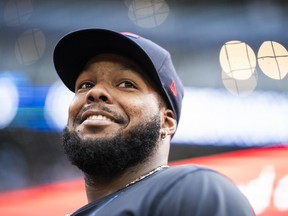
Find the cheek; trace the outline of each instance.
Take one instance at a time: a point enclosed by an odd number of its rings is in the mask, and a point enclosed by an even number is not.
[[[136,118],[136,121],[140,119],[144,119],[144,120],[159,113],[159,104],[156,98],[153,96],[148,95],[147,97],[138,98],[138,99],[131,100],[126,109],[130,118]]]
[[[68,111],[68,126],[72,126],[74,120],[81,109],[82,100],[80,98],[76,97],[75,96],[70,104]]]

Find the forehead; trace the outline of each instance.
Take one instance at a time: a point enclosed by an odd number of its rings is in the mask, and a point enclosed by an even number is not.
[[[119,65],[119,69],[123,70],[127,69],[137,74],[148,84],[156,90],[158,90],[157,89],[154,83],[150,77],[148,75],[147,71],[146,71],[140,67],[140,66],[130,59],[116,54],[99,54],[91,59],[87,62],[84,68],[84,71],[88,69],[92,64],[103,62],[109,62],[116,65]]]

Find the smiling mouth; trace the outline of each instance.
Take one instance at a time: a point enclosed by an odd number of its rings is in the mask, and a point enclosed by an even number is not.
[[[85,122],[85,124],[93,125],[100,124],[107,124],[111,123],[124,124],[127,122],[125,118],[119,114],[99,105],[96,107],[97,106],[93,106],[89,105],[91,106],[84,107],[82,111],[76,116],[75,123],[78,122],[78,124],[81,124]]]
[[[105,117],[107,116],[99,115],[90,115],[92,116],[88,116],[86,120],[93,120],[104,121],[108,121],[115,122],[109,118]]]

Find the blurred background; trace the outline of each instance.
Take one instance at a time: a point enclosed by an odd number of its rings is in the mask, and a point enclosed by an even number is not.
[[[238,167],[237,173],[253,172],[248,179],[235,179],[241,188],[261,176],[274,176],[273,180],[266,178],[261,182],[272,184],[267,203],[257,203],[257,215],[264,214],[270,205],[270,215],[283,215],[288,213],[288,152],[288,67],[288,4],[283,0],[237,0],[232,1],[208,0],[122,0],[118,1],[42,0],[0,0],[0,194],[19,189],[34,187],[49,183],[81,178],[82,174],[76,168],[71,166],[63,154],[60,143],[62,130],[65,125],[67,117],[67,108],[73,96],[60,82],[54,68],[52,58],[54,47],[59,39],[69,32],[84,28],[107,28],[112,30],[133,32],[156,42],[170,51],[176,69],[185,86],[185,93],[182,115],[178,130],[172,141],[170,160],[171,164],[190,159],[214,158],[211,163],[201,160],[202,164],[213,166],[229,154],[230,159],[217,167],[223,172]],[[251,166],[259,161],[264,163],[253,170]],[[281,188],[275,195],[274,191],[281,182]],[[263,154],[263,149],[269,149],[269,154]],[[271,198],[277,197],[278,203]],[[244,155],[243,150],[250,152]],[[272,153],[277,148],[277,154]],[[233,161],[237,156],[239,160]]]

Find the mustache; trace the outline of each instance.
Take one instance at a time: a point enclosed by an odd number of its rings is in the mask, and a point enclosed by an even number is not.
[[[74,121],[74,123],[77,122],[82,122],[82,118],[81,117],[83,113],[89,110],[98,110],[103,111],[107,113],[108,113],[114,117],[115,121],[116,122],[120,124],[125,124],[127,122],[125,118],[121,115],[117,113],[109,108],[101,104],[91,104],[84,106],[77,115]]]

